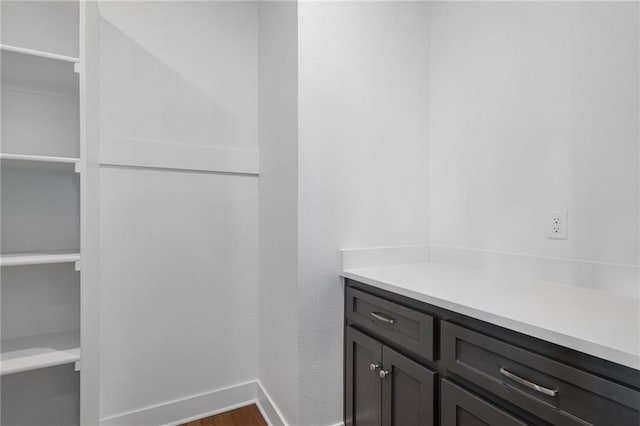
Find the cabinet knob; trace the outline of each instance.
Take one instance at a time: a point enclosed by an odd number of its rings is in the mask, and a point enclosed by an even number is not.
[[[390,376],[391,372],[388,370],[381,370],[380,369],[379,376],[381,379],[385,379],[386,377]]]
[[[369,368],[371,372],[375,372],[379,367],[380,369],[380,365],[375,363],[371,363],[369,366]]]

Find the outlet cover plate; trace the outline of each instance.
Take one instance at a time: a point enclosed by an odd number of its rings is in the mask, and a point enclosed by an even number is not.
[[[558,239],[567,240],[568,219],[567,211],[549,211],[548,214],[547,224],[548,234],[548,238],[553,239]]]

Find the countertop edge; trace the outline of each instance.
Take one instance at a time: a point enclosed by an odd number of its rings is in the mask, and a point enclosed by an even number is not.
[[[360,282],[407,297],[480,320],[546,341],[581,352],[640,371],[640,356],[611,347],[575,337],[513,319],[508,318],[451,301],[438,298],[425,293],[415,292],[389,282],[374,279],[350,270],[341,270],[340,276]]]

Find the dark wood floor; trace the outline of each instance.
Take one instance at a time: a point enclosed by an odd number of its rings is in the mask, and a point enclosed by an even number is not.
[[[187,423],[181,426],[268,426],[256,405],[253,404],[248,406],[243,407],[213,416]]]

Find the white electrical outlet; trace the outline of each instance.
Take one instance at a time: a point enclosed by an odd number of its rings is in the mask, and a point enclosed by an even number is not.
[[[553,239],[567,239],[567,227],[568,229],[567,211],[549,211],[547,224],[548,228],[548,238]]]

